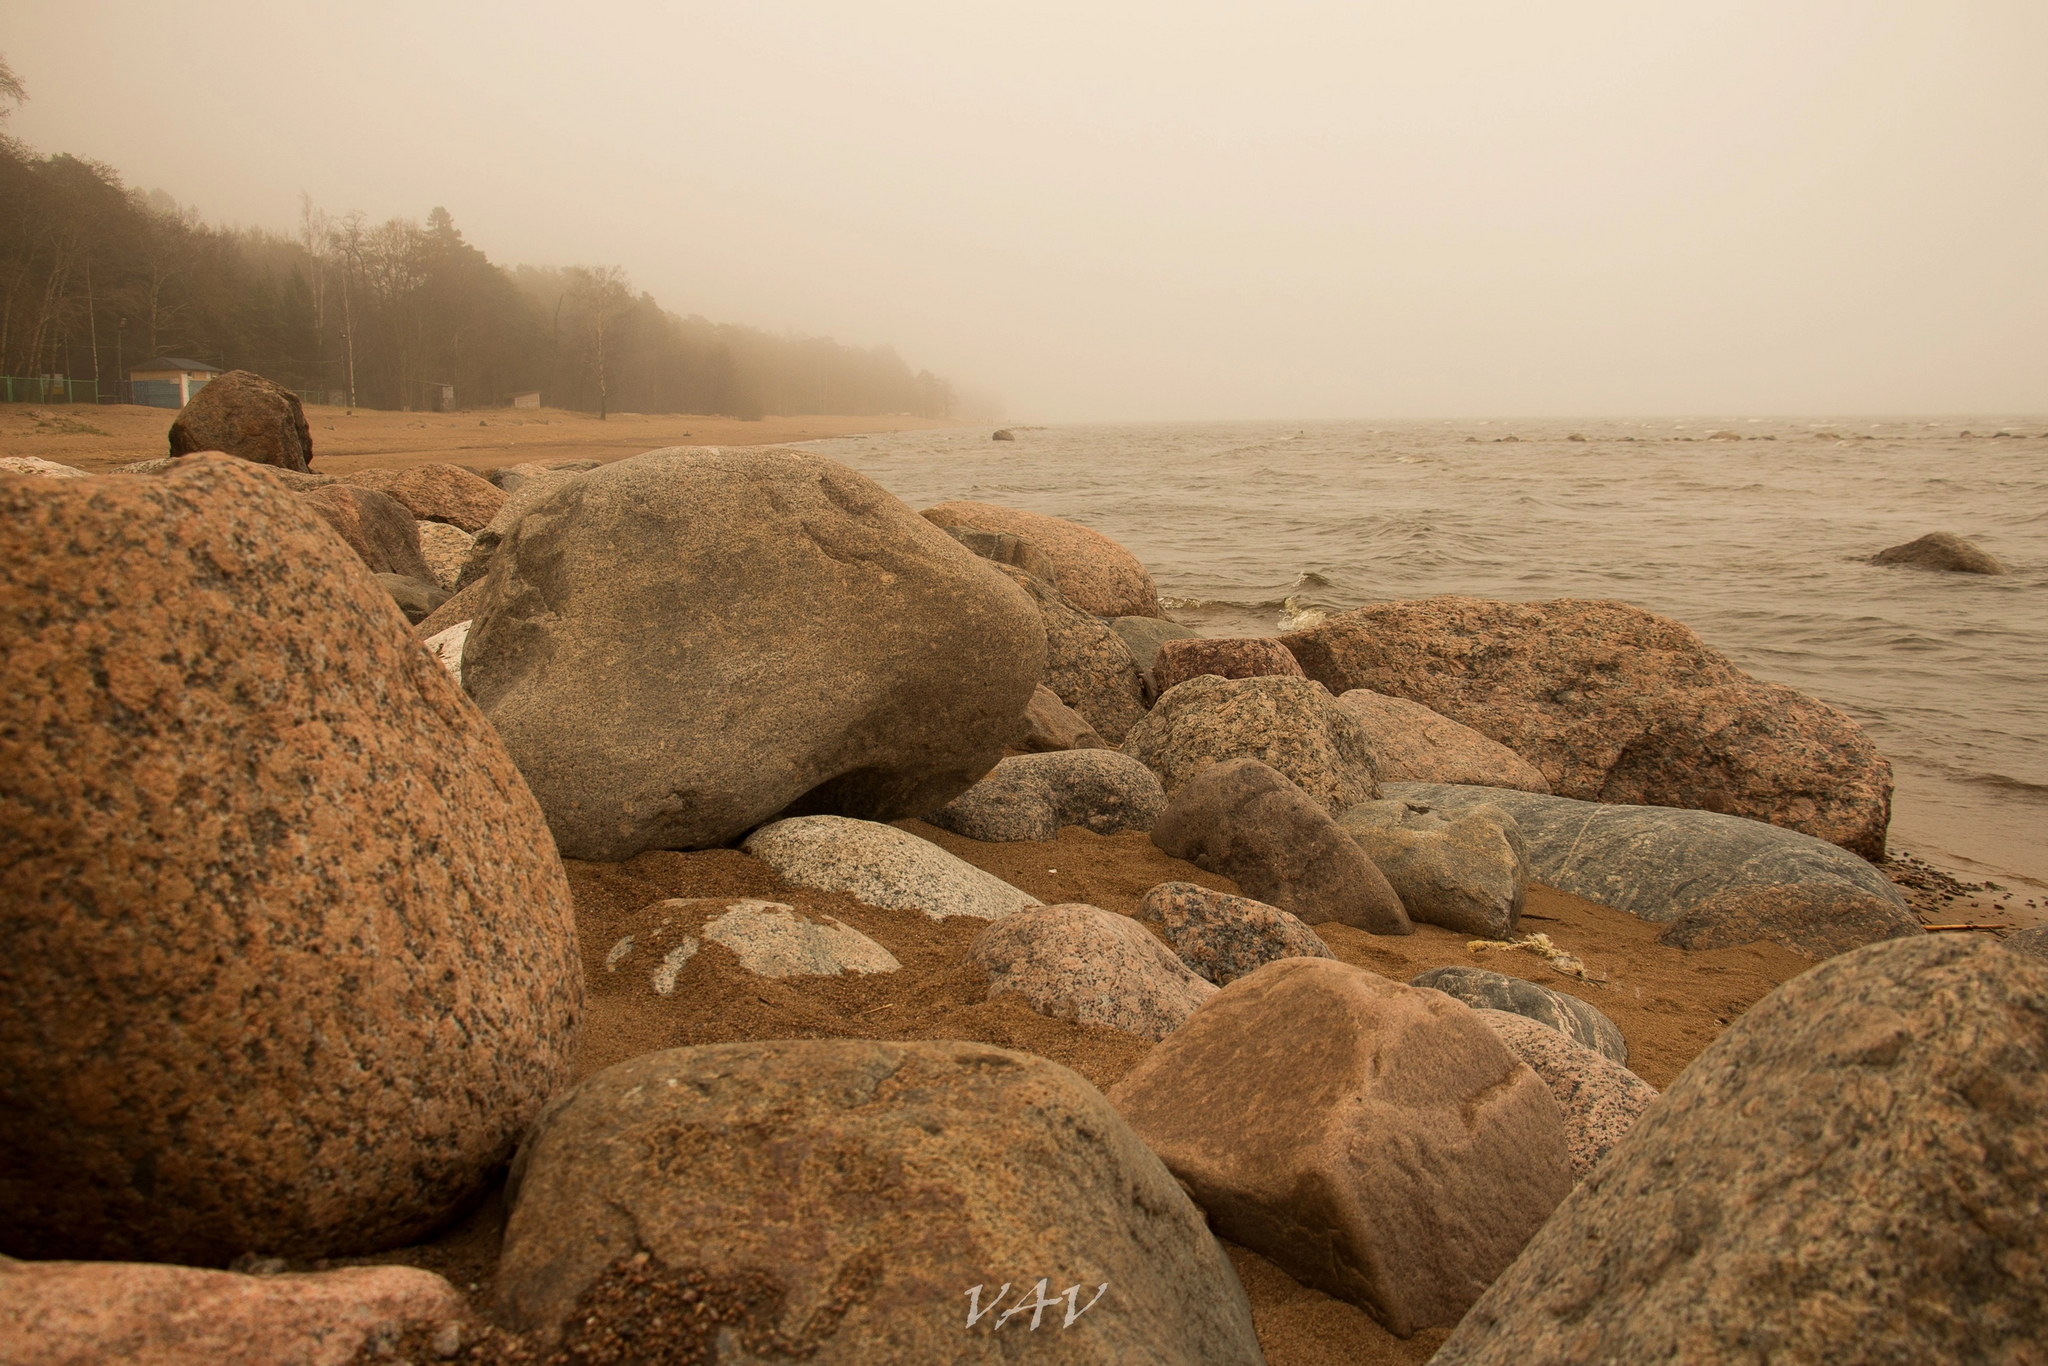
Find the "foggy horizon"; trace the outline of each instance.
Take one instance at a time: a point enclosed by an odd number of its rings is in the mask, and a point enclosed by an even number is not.
[[[18,15],[0,49],[29,94],[5,128],[36,151],[105,161],[134,189],[161,189],[211,221],[290,233],[303,191],[328,213],[423,219],[437,204],[498,265],[616,265],[670,312],[896,349],[909,364],[1001,398],[1012,422],[2029,414],[2048,412],[2048,124],[2048,9],[1992,3],[1734,3],[1709,16],[1585,2],[1541,12],[1501,3],[1305,5],[1247,15],[1222,6],[1042,7],[1023,19],[929,5],[611,8],[575,19],[525,5],[474,18],[376,3],[320,14],[227,2],[179,25],[135,4],[98,4]]]

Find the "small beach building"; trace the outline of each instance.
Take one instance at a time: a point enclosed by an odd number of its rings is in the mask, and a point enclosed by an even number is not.
[[[215,376],[223,373],[219,368],[198,360],[174,357],[158,357],[129,370],[131,402],[140,405],[177,409],[182,408],[194,394]]]

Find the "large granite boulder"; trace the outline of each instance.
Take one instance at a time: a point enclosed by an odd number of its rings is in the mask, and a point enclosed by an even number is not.
[[[1132,725],[1144,716],[1146,695],[1138,669],[1121,637],[1100,619],[1070,606],[1055,587],[1009,566],[997,566],[1038,606],[1047,649],[1042,684],[1111,744],[1121,744]]]
[[[768,449],[722,451],[655,451],[569,478],[515,524],[494,556],[463,652],[463,682],[518,762],[565,856],[614,861],[647,849],[712,848],[778,817],[828,813],[883,821],[933,811],[986,775],[1022,730],[1021,716],[1043,669],[1044,632],[1032,604],[981,561],[863,476],[814,454]]]
[[[1109,749],[1078,749],[1005,758],[989,775],[945,807],[924,817],[929,823],[972,839],[990,842],[1043,841],[1053,839],[1061,827],[1080,826],[1102,836],[1127,831],[1149,831],[1167,804],[1157,776],[1138,760]]]
[[[474,537],[458,527],[442,522],[416,520],[416,529],[421,555],[438,587],[451,594],[458,588],[461,572],[474,545]]]
[[[1066,600],[1081,611],[1106,619],[1125,616],[1163,617],[1154,582],[1142,564],[1121,545],[1086,527],[1060,518],[978,502],[953,501],[926,508],[922,515],[935,525],[1010,535],[1030,544],[1049,561],[1055,585]]]
[[[915,910],[934,920],[960,914],[990,920],[1041,903],[1035,898],[929,842],[891,825],[832,816],[787,818],[759,829],[741,846],[790,883],[819,890],[846,892],[865,904],[887,909]]]
[[[373,574],[390,574],[434,585],[438,582],[422,551],[416,521],[404,507],[380,492],[338,483],[309,489],[297,495],[331,527]]]
[[[359,1357],[384,1355],[407,1329],[427,1328],[451,1358],[462,1347],[468,1307],[460,1293],[439,1274],[407,1266],[354,1267],[311,1273],[253,1275],[164,1264],[78,1261],[22,1262],[0,1259],[0,1360],[11,1366],[93,1366],[97,1363],[130,1363],[134,1366],[348,1366]]]
[[[1203,675],[1183,683],[1161,696],[1152,710],[1123,737],[1123,749],[1158,772],[1168,796],[1209,765],[1234,758],[1256,758],[1286,776],[1335,816],[1353,804],[1379,797],[1375,758],[1364,730],[1324,689],[1305,679],[1282,677],[1231,679]]]
[[[168,435],[169,456],[175,458],[215,450],[245,461],[300,472],[309,471],[314,451],[309,429],[297,394],[250,372],[235,369],[217,376],[191,397],[171,424]]]
[[[1261,902],[1185,882],[1167,882],[1149,888],[1136,919],[1152,927],[1196,975],[1221,987],[1271,961],[1288,957],[1335,957],[1321,938],[1295,915]]]
[[[1179,787],[1152,828],[1152,842],[1169,855],[1231,878],[1252,898],[1282,908],[1311,925],[1333,920],[1378,934],[1409,934],[1413,928],[1397,894],[1366,854],[1323,809],[1287,777],[1256,759],[1242,758],[1209,765]]]
[[[1551,1091],[1564,1122],[1574,1182],[1582,1181],[1634,1126],[1658,1097],[1658,1092],[1620,1062],[1525,1014],[1480,1007],[1476,1012],[1511,1051],[1542,1078]]]
[[[29,475],[54,478],[82,478],[91,477],[88,471],[31,456],[0,456],[0,474]]]
[[[1995,557],[1965,539],[1948,532],[1938,532],[1925,535],[1913,541],[1885,549],[1872,556],[1870,563],[1881,566],[1901,566],[1929,570],[1999,576],[2009,574],[2008,569]]]
[[[544,1099],[567,1080],[582,996],[570,892],[540,811],[491,727],[418,642],[341,542],[302,500],[270,489],[254,467],[223,457],[192,457],[164,477],[0,481],[0,616],[10,623],[0,662],[0,931],[9,947],[0,997],[0,1253],[221,1264],[247,1250],[310,1257],[378,1251],[425,1235],[482,1191]]]
[[[1082,903],[1027,908],[994,922],[975,939],[968,957],[989,973],[989,998],[1017,993],[1036,1013],[1081,1024],[1117,1029],[1155,1041],[1167,1037],[1218,988],[1195,974],[1169,949],[1134,919]]]
[[[1153,668],[1159,651],[1166,641],[1193,638],[1199,634],[1190,628],[1160,617],[1146,616],[1118,616],[1108,623],[1125,642],[1140,670],[1148,671]]]
[[[1865,889],[1831,881],[1770,886],[1726,888],[1685,909],[1660,936],[1661,943],[1689,950],[1707,950],[1765,941],[1773,942],[1809,959],[1823,959],[1881,940],[1925,934],[1920,921],[1910,909]]]
[[[1157,649],[1152,667],[1155,689],[1162,694],[1186,680],[1208,674],[1226,678],[1242,678],[1272,676],[1302,677],[1302,670],[1285,647],[1272,637],[1200,637],[1162,641]]]
[[[822,1366],[1029,1359],[1083,1366],[1254,1366],[1262,1361],[1244,1291],[1198,1209],[1092,1085],[1049,1060],[972,1043],[833,1040],[732,1044],[649,1053],[599,1072],[549,1107],[522,1148],[508,1190],[513,1205],[496,1282],[499,1319],[555,1343],[569,1360],[620,1361],[803,1360]],[[624,1340],[593,1307],[623,1299],[660,1310],[629,1317],[638,1336]]]
[[[1482,804],[1444,813],[1400,798],[1358,804],[1348,809],[1338,823],[1388,880],[1411,920],[1483,938],[1505,939],[1519,923],[1529,877],[1528,853],[1514,819],[1497,806]]]
[[[1589,1003],[1517,977],[1465,965],[1451,965],[1426,970],[1409,980],[1412,986],[1441,991],[1475,1008],[1517,1014],[1548,1027],[1622,1065],[1628,1064],[1629,1052],[1622,1033],[1609,1017]]]
[[[1356,687],[1337,696],[1337,703],[1362,723],[1374,753],[1381,782],[1423,782],[1505,787],[1548,794],[1550,788],[1542,773],[1511,749],[1416,702]]]
[[[1289,958],[1269,964],[1224,988],[1110,1090],[1110,1102],[1204,1208],[1218,1233],[1269,1258],[1301,1282],[1358,1305],[1399,1336],[1454,1324],[1566,1196],[1571,1184],[1565,1128],[1549,1090],[1470,1009],[1439,993],[1415,990],[1344,963],[1318,958]]]
[[[1107,743],[1087,720],[1060,700],[1059,696],[1041,683],[1035,689],[1023,715],[1027,731],[1017,747],[1033,753],[1108,748]]]
[[[1670,922],[1722,891],[1763,889],[1793,884],[1825,884],[1860,891],[1904,909],[1904,895],[1871,863],[1822,840],[1739,817],[1661,807],[1611,805],[1501,789],[1435,784],[1387,783],[1385,795],[1449,814],[1482,804],[1496,805],[1514,818],[1528,852],[1530,879],[1653,921]]]
[[[1609,1361],[1902,1362],[2023,1361],[2048,1335],[2041,1269],[2048,1261],[2048,968],[1993,944],[1946,935],[1876,944],[1835,958],[1784,984],[1753,1007],[1697,1057],[1483,1296],[1434,1360],[1441,1366]]]
[[[1578,799],[1705,810],[1749,817],[1819,837],[1876,861],[1883,856],[1892,785],[1889,765],[1850,717],[1793,689],[1752,679],[1679,623],[1619,602],[1581,600],[1511,603],[1450,596],[1378,604],[1335,615],[1319,626],[1281,637],[1310,677],[1337,693],[1361,687],[1412,700],[1506,745],[1538,768],[1555,794]]]
[[[343,482],[381,492],[406,507],[417,520],[449,524],[473,535],[488,526],[507,500],[507,494],[471,470],[450,463],[430,463],[398,469],[374,469],[358,471],[342,476]]]
[[[473,535],[470,551],[457,575],[457,588],[462,589],[482,580],[501,545],[530,513],[548,502],[566,485],[597,466],[593,463],[566,466],[532,465],[514,467],[524,472],[519,477],[496,484],[507,496],[489,522]]]
[[[1030,542],[1011,534],[984,531],[962,526],[941,526],[951,535],[978,556],[1015,567],[1035,578],[1051,583],[1057,579],[1057,570],[1050,558]]]

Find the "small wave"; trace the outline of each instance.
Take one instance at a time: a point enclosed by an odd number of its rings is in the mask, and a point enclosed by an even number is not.
[[[1330,587],[1330,580],[1318,572],[1312,571],[1301,571],[1297,576],[1294,584],[1295,588],[1312,587]]]
[[[1281,605],[1282,614],[1277,623],[1282,631],[1304,630],[1321,625],[1327,620],[1327,612],[1321,608],[1301,602],[1298,598],[1290,596]]]
[[[2033,801],[2048,802],[2048,784],[2037,783],[2000,774],[1992,773],[1969,776],[1965,781],[1977,786],[1992,788],[2022,796]]]

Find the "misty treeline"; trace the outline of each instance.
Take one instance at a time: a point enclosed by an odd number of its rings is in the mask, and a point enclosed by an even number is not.
[[[459,407],[491,406],[537,390],[546,405],[587,411],[687,412],[747,417],[808,413],[951,415],[955,399],[947,381],[911,369],[888,346],[867,349],[679,316],[631,287],[618,268],[503,268],[465,240],[445,209],[435,208],[424,225],[401,217],[373,225],[360,214],[328,215],[305,198],[295,233],[209,226],[162,191],[133,191],[106,165],[67,155],[42,156],[0,133],[0,374],[96,380],[109,398],[129,367],[158,356],[187,357],[257,373],[315,397],[342,394],[361,407],[434,408],[449,385]],[[0,101],[21,96],[19,85],[0,63]]]

